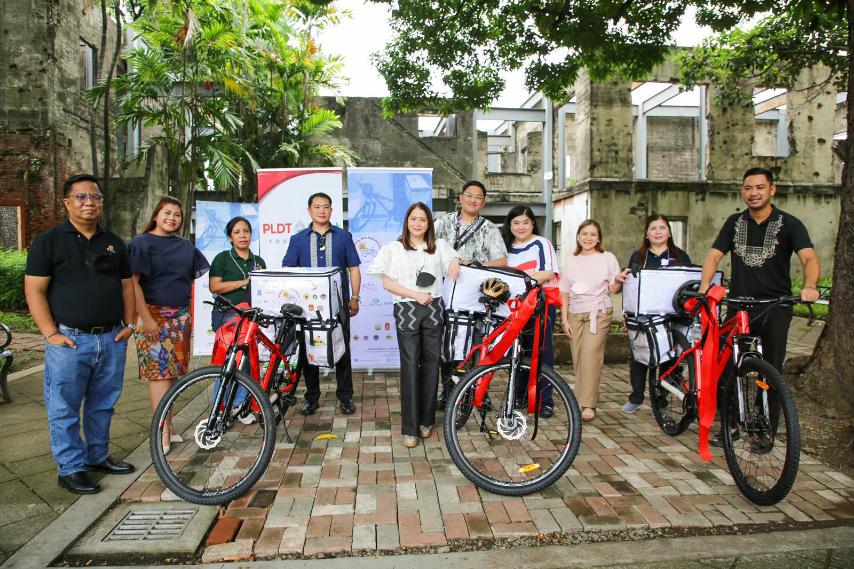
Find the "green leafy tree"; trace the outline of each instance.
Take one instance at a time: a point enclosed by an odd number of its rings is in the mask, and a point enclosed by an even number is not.
[[[114,122],[118,127],[137,122],[157,133],[144,139],[138,159],[145,159],[156,149],[160,149],[166,160],[170,193],[191,204],[196,190],[203,190],[209,185],[244,199],[254,198],[255,173],[260,166],[270,167],[295,166],[313,158],[327,162],[351,162],[355,157],[348,149],[324,143],[321,135],[341,125],[338,116],[313,106],[312,101],[320,87],[332,83],[338,76],[334,60],[320,56],[311,35],[318,27],[337,21],[334,9],[300,1],[272,0],[184,0],[175,3],[152,0],[133,4],[134,21],[130,26],[137,38],[125,54],[129,72],[92,90],[95,100],[111,87],[116,94],[118,109]]]
[[[649,2],[560,0],[487,0],[480,2],[424,2],[420,0],[373,0],[391,6],[395,36],[384,52],[376,56],[376,64],[391,92],[384,109],[390,113],[436,108],[443,112],[488,107],[503,89],[502,72],[524,68],[527,86],[560,101],[583,67],[595,81],[617,76],[641,79],[673,49],[672,36],[689,9],[694,7],[696,24],[711,27],[719,35],[680,59],[686,82],[709,82],[718,86],[726,103],[745,101],[745,82],[789,88],[806,68],[820,69],[814,88],[831,83],[854,93],[854,0],[733,1],[655,0]],[[854,143],[842,144],[844,162],[840,220],[835,252],[830,316],[804,380],[821,400],[850,415],[854,409],[854,338],[844,320],[854,309]],[[854,140],[854,97],[847,97],[847,141]],[[756,17],[760,18],[749,32],[735,29]]]

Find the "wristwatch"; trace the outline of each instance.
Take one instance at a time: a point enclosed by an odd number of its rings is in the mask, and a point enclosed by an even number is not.
[[[355,295],[351,296],[350,300],[360,300],[360,296],[358,295]]]
[[[136,330],[136,324],[132,323],[128,323],[130,324],[126,324],[125,327],[130,329],[132,332]]]

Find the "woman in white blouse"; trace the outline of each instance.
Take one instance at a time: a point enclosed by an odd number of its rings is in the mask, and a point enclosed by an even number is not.
[[[403,443],[408,448],[416,447],[417,439],[431,436],[435,418],[435,404],[437,389],[440,348],[444,325],[444,305],[442,299],[442,277],[446,275],[453,279],[459,276],[459,261],[457,253],[445,240],[435,238],[432,213],[424,203],[418,202],[409,207],[406,213],[401,238],[382,247],[368,271],[373,274],[383,274],[383,287],[393,294],[395,322],[400,355],[401,381],[400,389]]]

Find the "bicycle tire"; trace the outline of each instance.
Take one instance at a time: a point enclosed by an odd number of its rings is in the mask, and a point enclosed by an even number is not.
[[[2,340],[0,340],[0,350],[4,350],[8,346],[11,344],[13,338],[11,330],[6,324],[0,322],[0,337],[2,337]]]
[[[206,449],[201,446],[198,431],[204,427],[211,412],[212,395],[203,382],[222,381],[222,367],[208,366],[194,371],[180,379],[166,392],[155,410],[150,431],[150,449],[156,471],[166,487],[179,497],[189,502],[205,505],[214,505],[226,503],[242,495],[253,486],[267,469],[275,447],[275,417],[266,393],[247,375],[239,371],[234,371],[234,381],[251,394],[241,407],[244,411],[253,399],[258,403],[261,411],[256,430],[262,438],[258,453],[251,447],[248,454],[238,455],[251,441],[250,428],[246,428],[237,421],[237,413],[227,421],[227,430]],[[223,459],[227,458],[235,462],[245,456],[252,456],[256,458],[243,475],[231,473],[222,481],[224,485],[233,477],[239,478],[223,488],[195,487],[191,483],[198,479],[207,456],[210,460],[209,474],[223,476]],[[163,449],[163,426],[171,413],[174,432],[180,432],[175,423],[187,423],[186,431],[195,431],[195,435],[186,434],[182,448],[173,448],[168,458]],[[189,398],[180,407],[175,403],[185,393]],[[192,405],[184,416],[180,414],[188,405]],[[194,388],[201,388],[201,392],[190,392]],[[225,410],[216,412],[216,418]]]
[[[679,366],[673,369],[667,377],[659,376],[659,372],[665,373],[669,370],[657,367],[654,375],[649,380],[650,403],[655,420],[663,432],[671,436],[676,436],[683,433],[696,418],[697,407],[695,397],[696,376],[695,359],[693,352],[684,358]],[[680,333],[674,330],[673,334],[675,342],[681,347],[683,351],[689,347],[688,340]],[[661,381],[665,381],[682,392],[684,399],[680,402],[676,395],[660,386]]]
[[[799,467],[800,447],[800,434],[797,412],[792,396],[778,371],[768,362],[757,357],[748,357],[743,360],[736,375],[725,386],[723,403],[721,407],[723,448],[729,470],[738,488],[747,499],[757,505],[768,506],[778,503],[789,493],[795,481]],[[744,386],[744,401],[746,422],[741,422],[737,397],[739,382]],[[768,396],[768,414],[764,413],[761,403],[763,390]],[[734,431],[737,427],[739,434],[737,440]],[[736,381],[736,377],[741,378],[741,382]]]
[[[499,433],[498,428],[484,430],[485,419],[495,414],[497,426],[499,412],[507,395],[506,388],[496,381],[495,374],[509,371],[511,361],[505,360],[496,364],[472,368],[458,383],[452,391],[446,409],[443,425],[446,445],[453,462],[463,474],[478,487],[496,494],[514,496],[530,494],[551,485],[569,469],[580,447],[582,422],[579,408],[571,387],[551,368],[543,365],[540,380],[552,384],[555,415],[548,420],[539,418],[537,440],[525,438],[531,433],[526,429],[518,440],[510,440]],[[488,375],[492,375],[491,386],[498,388],[488,393],[489,401],[474,413],[472,408],[465,424],[458,427],[458,409],[469,391],[474,390],[476,383]],[[462,447],[489,446],[490,441],[496,441],[495,452],[490,456],[469,457]],[[545,458],[542,454],[549,446],[559,455],[544,469],[537,461]],[[527,379],[531,364],[527,359],[519,363],[519,377]],[[512,480],[513,475],[537,471],[542,473],[524,480]],[[492,471],[493,476],[483,472],[475,465],[483,459],[482,469]],[[480,414],[480,426],[470,420]],[[559,433],[553,439],[548,438],[551,432]],[[525,448],[520,441],[531,444]],[[498,478],[499,473],[505,475],[503,480]],[[514,460],[527,464],[513,464]],[[483,453],[481,448],[475,455]]]

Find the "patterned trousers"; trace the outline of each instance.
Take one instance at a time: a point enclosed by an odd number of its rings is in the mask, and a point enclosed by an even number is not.
[[[394,304],[394,313],[400,356],[401,382],[400,389],[402,424],[402,435],[417,436],[419,426],[432,427],[435,422],[435,405],[442,336],[444,327],[444,305],[442,299],[435,299],[432,303],[426,306],[415,302],[400,302]]]

